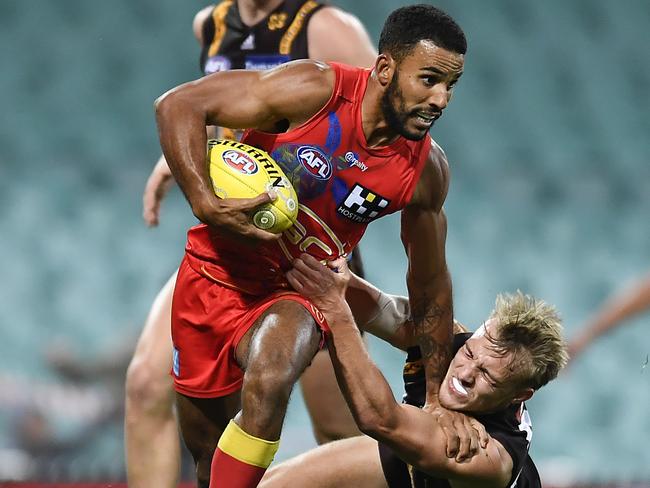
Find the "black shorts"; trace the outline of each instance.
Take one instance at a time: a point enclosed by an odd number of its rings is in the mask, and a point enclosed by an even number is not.
[[[407,464],[396,455],[394,453],[390,448],[379,442],[378,444],[380,461],[383,473],[389,487],[390,488],[412,488],[411,480]]]

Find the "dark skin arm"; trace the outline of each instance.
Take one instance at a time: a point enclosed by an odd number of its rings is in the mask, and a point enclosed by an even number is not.
[[[349,277],[344,261],[335,261],[329,265],[341,271],[336,274],[310,256],[303,255],[294,262],[294,268],[287,273],[287,278],[294,288],[309,298],[324,314],[332,332],[328,339],[330,353],[339,385],[359,427],[366,434],[388,445],[404,461],[431,475],[448,479],[455,488],[476,487],[505,487],[511,475],[512,467],[511,459],[501,444],[487,435],[483,426],[473,418],[466,417],[481,437],[480,446],[476,446],[477,455],[460,462],[449,454],[449,429],[457,428],[440,422],[437,416],[412,406],[397,403],[385,378],[368,355],[345,298],[345,290]]]
[[[213,125],[231,128],[253,128],[273,132],[280,122],[288,121],[291,128],[304,123],[327,103],[333,91],[335,73],[326,65],[308,59],[289,63],[268,71],[251,71],[235,70],[213,74],[170,90],[158,99],[155,104],[159,136],[164,156],[175,178],[189,202],[193,212],[198,219],[226,233],[263,240],[275,240],[280,236],[259,229],[252,224],[247,212],[260,205],[271,201],[272,196],[266,193],[251,199],[218,199],[213,193],[205,161],[207,139],[205,127]]]
[[[453,322],[451,279],[446,264],[445,246],[447,227],[446,217],[442,206],[446,197],[449,183],[449,174],[447,160],[441,148],[433,143],[427,162],[410,203],[402,212],[401,237],[408,259],[407,283],[411,313],[411,325],[414,337],[421,350],[427,383],[427,404],[437,404],[437,393],[451,359],[451,349]]]

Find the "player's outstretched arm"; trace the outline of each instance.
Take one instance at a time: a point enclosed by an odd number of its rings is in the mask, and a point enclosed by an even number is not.
[[[295,289],[310,299],[324,314],[333,334],[328,338],[331,356],[338,382],[360,429],[368,435],[390,446],[401,458],[420,469],[435,476],[446,477],[453,481],[453,486],[504,486],[509,479],[512,468],[511,459],[501,444],[488,436],[483,427],[474,419],[462,424],[443,421],[433,413],[397,403],[385,378],[370,358],[366,350],[345,297],[345,290],[350,275],[343,260],[329,264],[339,273],[331,271],[309,255],[303,255],[294,262],[294,268],[287,273],[288,280]],[[467,451],[463,453],[464,462],[457,462],[456,455],[460,454],[459,443],[464,445],[464,450],[471,450],[480,455],[469,458]]]
[[[320,110],[330,98],[334,84],[334,73],[330,67],[313,61],[302,60],[289,63],[267,71],[249,71],[235,70],[216,73],[172,89],[160,97],[155,104],[159,136],[164,155],[175,178],[189,202],[193,212],[199,220],[230,233],[266,240],[278,239],[278,235],[260,230],[251,223],[247,212],[260,205],[271,201],[271,197],[266,193],[251,199],[228,199],[220,200],[214,195],[205,162],[207,137],[205,127],[211,125],[233,128],[256,128],[273,132],[279,123],[288,121],[291,126],[303,123]]]
[[[316,12],[312,17],[308,25],[307,32],[309,51],[309,58],[328,62],[333,61],[360,67],[372,67],[377,56],[375,48],[364,26],[357,17],[334,6],[325,6]]]
[[[578,333],[576,337],[569,343],[569,352],[571,359],[574,359],[597,338],[622,324],[624,320],[634,316],[650,307],[650,275],[608,298],[595,315]]]
[[[451,359],[451,349],[453,322],[451,279],[446,264],[445,246],[447,227],[446,217],[442,207],[446,197],[449,181],[448,162],[441,148],[433,142],[430,154],[411,201],[402,212],[401,227],[401,237],[408,259],[407,283],[411,312],[411,324],[416,342],[420,347],[427,380],[427,404],[436,403],[439,387]]]

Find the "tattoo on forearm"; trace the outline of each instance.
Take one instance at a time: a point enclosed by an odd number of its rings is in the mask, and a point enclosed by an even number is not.
[[[451,311],[443,308],[428,297],[424,296],[419,301],[412,304],[412,310],[409,322],[413,328],[416,340],[420,348],[428,379],[439,384],[445,374],[451,358],[451,331],[445,326],[443,318],[450,315]]]

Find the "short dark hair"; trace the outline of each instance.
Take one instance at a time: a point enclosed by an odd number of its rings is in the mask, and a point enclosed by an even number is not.
[[[385,23],[380,36],[378,47],[379,53],[390,54],[395,60],[400,61],[409,54],[416,44],[423,40],[429,40],[441,48],[461,54],[465,54],[467,49],[467,42],[464,32],[456,22],[447,14],[434,6],[426,4],[418,4],[398,8],[390,14]]]

